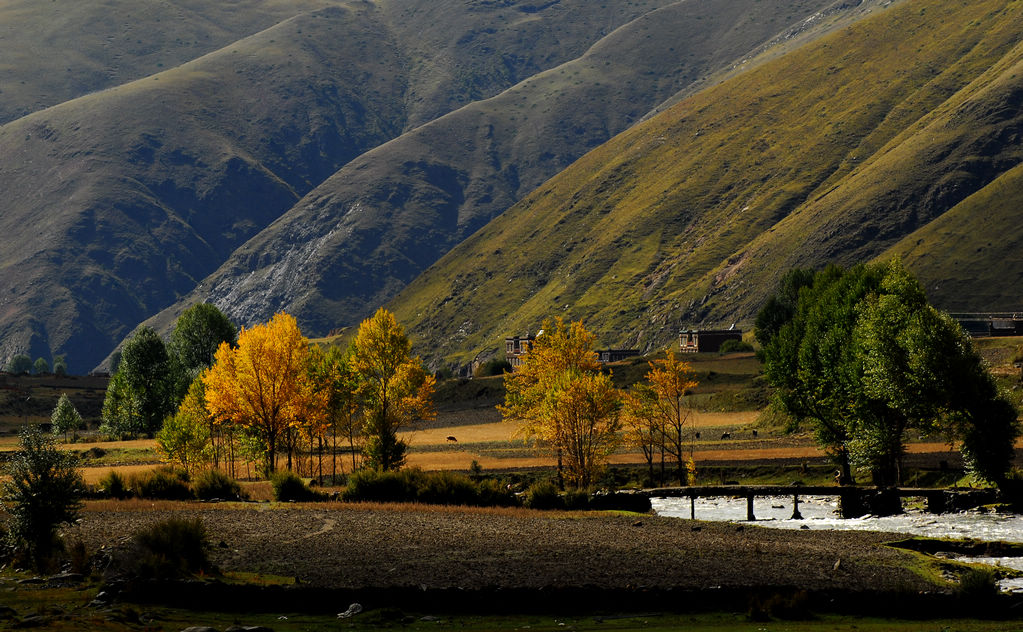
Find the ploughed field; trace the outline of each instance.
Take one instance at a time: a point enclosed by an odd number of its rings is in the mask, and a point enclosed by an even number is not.
[[[322,588],[507,589],[521,588],[582,587],[606,590],[784,587],[834,591],[936,591],[948,586],[935,584],[915,572],[914,554],[884,546],[898,535],[860,532],[789,531],[639,515],[545,512],[520,509],[478,509],[391,505],[325,503],[316,505],[161,503],[142,501],[101,501],[89,503],[80,522],[66,533],[71,540],[81,538],[90,550],[120,546],[141,527],[170,517],[200,518],[211,536],[213,560],[223,572],[257,573],[295,578],[303,585]]]

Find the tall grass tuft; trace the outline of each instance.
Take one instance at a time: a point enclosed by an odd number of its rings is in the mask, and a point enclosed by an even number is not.
[[[213,571],[213,566],[208,557],[209,543],[207,533],[201,519],[186,519],[172,518],[157,523],[136,533],[133,541],[141,548],[142,554],[136,561],[139,574],[145,577],[172,578]]]

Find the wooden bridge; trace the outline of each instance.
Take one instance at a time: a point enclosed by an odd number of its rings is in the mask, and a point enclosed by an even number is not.
[[[942,513],[967,509],[996,501],[996,491],[987,489],[927,488],[893,488],[838,486],[768,485],[711,485],[701,486],[659,488],[643,490],[643,494],[650,498],[659,497],[690,497],[690,518],[695,519],[695,498],[722,497],[747,498],[747,520],[756,521],[753,504],[756,497],[792,497],[793,509],[792,519],[803,519],[799,509],[800,497],[815,496],[838,496],[841,515],[846,518],[860,517],[867,514],[890,515],[902,512],[902,498],[914,497],[926,499],[927,510],[932,513]]]

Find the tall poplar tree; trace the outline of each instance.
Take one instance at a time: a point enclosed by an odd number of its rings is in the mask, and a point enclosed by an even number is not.
[[[406,461],[407,444],[398,437],[398,431],[411,426],[418,421],[432,418],[435,414],[432,399],[436,380],[425,368],[419,358],[411,355],[411,343],[392,313],[382,308],[371,317],[362,322],[352,343],[350,365],[359,383],[359,390],[364,412],[364,455],[368,466],[384,471],[400,469]]]

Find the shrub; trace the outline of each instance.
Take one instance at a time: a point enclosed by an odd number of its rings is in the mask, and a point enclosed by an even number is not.
[[[203,500],[222,499],[239,499],[243,498],[240,486],[237,481],[228,475],[218,470],[209,470],[201,473],[193,482],[193,491],[196,497]]]
[[[524,506],[534,509],[560,509],[564,508],[564,502],[556,486],[551,481],[540,481],[532,484],[525,493],[523,501]]]
[[[280,502],[291,502],[289,501],[301,502],[323,500],[326,495],[311,490],[301,478],[292,472],[288,471],[274,473],[270,478],[274,493],[274,499]]]
[[[101,492],[109,497],[117,499],[124,499],[132,496],[132,492],[122,475],[112,469],[99,481],[98,485]]]
[[[5,468],[8,479],[3,482],[0,502],[10,517],[8,526],[9,536],[16,548],[24,552],[31,563],[39,570],[46,570],[53,560],[52,554],[61,547],[56,532],[58,525],[75,521],[81,506],[81,500],[86,490],[81,476],[76,468],[76,456],[56,449],[51,438],[46,435],[36,426],[29,426],[22,430],[20,437],[20,450],[14,454]]]
[[[418,494],[418,483],[413,479],[422,473],[417,468],[397,472],[391,471],[363,470],[353,473],[349,478],[348,485],[342,495],[343,500],[353,502],[416,502]]]
[[[499,376],[512,371],[512,367],[509,361],[505,359],[493,358],[483,363],[475,370],[474,375],[477,377]]]
[[[741,340],[731,339],[732,340],[727,340],[720,345],[719,352],[722,353],[749,352],[754,351],[754,347],[751,344]]]
[[[479,499],[479,505],[488,507],[493,506],[510,507],[519,505],[518,497],[507,486],[496,480],[490,479],[478,482],[479,487],[478,491]]]
[[[129,479],[130,487],[138,497],[149,499],[180,500],[192,499],[193,495],[188,483],[188,476],[186,472],[169,467],[163,467],[136,475],[132,475]]]
[[[208,558],[209,543],[205,528],[200,519],[184,519],[172,518],[157,523],[136,533],[133,539],[143,552],[137,561],[137,570],[140,575],[163,578],[171,578],[203,572],[210,572],[213,568]]]
[[[573,490],[571,491],[567,491],[563,496],[562,501],[565,509],[572,510],[584,510],[589,509],[589,495],[587,492],[578,490]]]
[[[479,495],[477,485],[466,476],[451,472],[439,471],[441,472],[419,473],[415,500],[419,502],[430,504],[465,505],[479,505]]]
[[[416,467],[396,472],[385,472],[373,470],[365,470],[354,473],[349,478],[348,486],[342,496],[343,500],[351,502],[418,502],[430,504],[477,506],[513,506],[519,503],[513,493],[496,481],[490,480],[476,482],[467,476],[451,472],[424,472]]]
[[[964,569],[960,574],[957,595],[959,599],[969,605],[976,606],[983,606],[998,596],[999,592],[997,574],[994,568],[987,567],[972,567]]]

